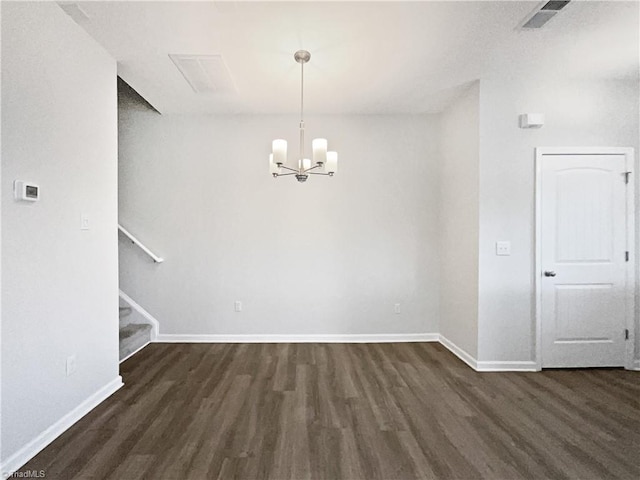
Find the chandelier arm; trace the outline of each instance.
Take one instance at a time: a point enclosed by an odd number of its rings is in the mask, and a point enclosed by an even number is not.
[[[308,169],[304,170],[304,173],[310,172],[309,171],[320,167],[321,166],[316,164],[315,166],[311,167]]]
[[[293,175],[297,175],[298,174],[297,171],[293,173],[276,174],[276,177],[283,176]]]
[[[329,173],[313,172],[308,172],[309,175],[318,175],[329,176],[333,176],[333,175]]]
[[[299,170],[288,167],[284,165],[280,165],[280,169],[281,168],[297,173],[299,173]]]

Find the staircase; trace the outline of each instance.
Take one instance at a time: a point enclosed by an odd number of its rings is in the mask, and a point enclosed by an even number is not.
[[[119,358],[121,362],[129,357],[146,345],[151,342],[152,326],[144,321],[144,318],[141,319],[139,314],[132,310],[131,306],[127,305],[125,300],[121,298],[120,301],[119,315],[120,319],[119,324]]]
[[[158,337],[159,327],[158,321],[126,294],[120,290],[119,319],[119,358],[121,363]],[[138,238],[134,236],[126,229],[122,225],[118,224],[118,230],[126,239],[139,248],[157,264],[164,262],[164,259],[154,253],[142,243]]]

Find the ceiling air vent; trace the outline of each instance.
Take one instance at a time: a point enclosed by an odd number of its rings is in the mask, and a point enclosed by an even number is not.
[[[553,0],[545,3],[540,7],[536,8],[524,21],[520,28],[523,29],[538,29],[542,27],[571,1],[569,0],[565,1]]]
[[[192,88],[197,93],[231,93],[236,91],[236,89],[228,69],[221,55],[180,55],[170,54],[169,56],[179,70]]]
[[[545,5],[544,4],[541,10],[550,11],[558,11],[564,8],[570,1],[571,0],[562,1],[558,0],[548,1]]]

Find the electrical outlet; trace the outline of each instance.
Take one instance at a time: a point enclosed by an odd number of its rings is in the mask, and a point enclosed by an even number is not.
[[[400,314],[401,312],[401,305],[400,303],[396,303],[395,305],[394,303],[394,310],[395,314]]]
[[[507,256],[511,255],[511,245],[510,241],[497,241],[496,244],[496,255],[501,256]]]
[[[75,354],[68,357],[67,356],[66,365],[66,375],[69,376],[75,373],[77,368],[76,356]]]
[[[241,312],[242,310],[242,302],[240,301],[235,301],[234,308],[236,312]]]

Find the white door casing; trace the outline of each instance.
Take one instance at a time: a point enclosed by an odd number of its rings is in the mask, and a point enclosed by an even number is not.
[[[624,172],[632,171],[633,149],[605,148],[536,149],[537,184],[536,189],[536,279],[537,367],[580,367],[633,366],[633,304],[634,300],[633,221],[633,180]],[[625,337],[626,329],[630,333],[628,341]]]

